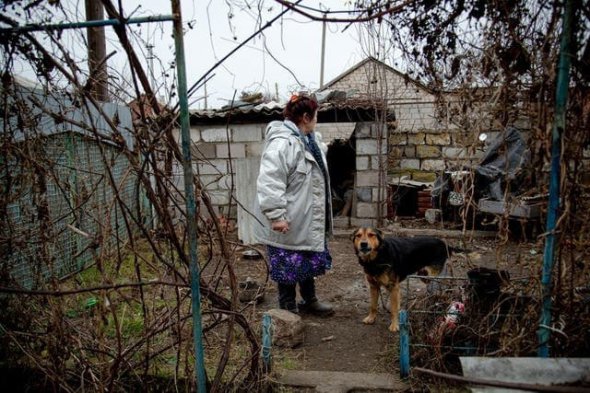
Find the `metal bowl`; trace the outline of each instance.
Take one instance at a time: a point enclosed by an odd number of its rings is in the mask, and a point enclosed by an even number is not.
[[[242,257],[245,259],[256,260],[254,259],[259,259],[261,258],[261,254],[257,251],[252,249],[248,249],[250,250],[247,250],[242,253]]]

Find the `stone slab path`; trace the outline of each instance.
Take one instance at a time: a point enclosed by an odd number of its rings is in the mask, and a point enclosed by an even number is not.
[[[296,387],[315,388],[316,392],[327,393],[345,393],[353,390],[357,392],[365,390],[370,391],[377,390],[387,392],[400,392],[404,391],[409,387],[402,381],[391,374],[383,373],[366,373],[344,372],[318,371],[296,371],[290,370],[279,377],[278,382],[283,385],[287,386]]]

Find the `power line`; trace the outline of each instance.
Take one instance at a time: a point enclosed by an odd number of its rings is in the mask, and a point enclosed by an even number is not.
[[[299,4],[298,8],[308,9],[307,10],[323,14],[355,14],[371,12],[377,9],[381,9],[381,5],[376,5],[371,7],[347,10],[329,10],[331,9],[324,10],[310,6]]]
[[[390,7],[384,10],[365,16],[360,16],[352,18],[324,18],[326,12],[331,13],[330,11],[317,10],[317,12],[322,14],[322,16],[313,15],[301,9],[303,6],[284,0],[275,0],[280,4],[295,12],[315,21],[323,21],[337,23],[350,23],[365,22],[381,18],[384,16],[389,15],[403,11],[408,5],[415,3],[416,0],[407,0],[395,6]],[[368,9],[363,12],[366,12]]]

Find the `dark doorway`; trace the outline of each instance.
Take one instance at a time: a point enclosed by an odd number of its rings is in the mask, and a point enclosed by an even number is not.
[[[356,170],[356,140],[354,134],[348,139],[334,139],[328,146],[327,158],[332,192],[332,203],[334,216],[351,216],[354,188],[354,178]]]

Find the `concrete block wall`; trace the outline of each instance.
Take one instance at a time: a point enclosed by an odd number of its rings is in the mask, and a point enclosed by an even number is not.
[[[236,217],[236,205],[232,198],[232,192],[235,192],[236,185],[232,183],[236,172],[236,166],[241,159],[256,157],[260,157],[263,144],[263,135],[266,124],[256,124],[254,125],[233,125],[227,128],[214,126],[191,127],[190,133],[191,137],[191,154],[193,161],[193,171],[201,180],[212,200],[212,204],[218,209],[217,213],[232,217]],[[184,184],[181,167],[175,167],[176,183],[180,191],[184,190]],[[181,140],[177,131],[177,141]]]
[[[316,127],[316,131],[321,133],[323,142],[328,143],[336,139],[349,139],[352,135],[354,131],[355,127],[355,123],[318,123]]]
[[[254,158],[258,159],[261,155],[264,142],[263,136],[267,124],[257,124],[253,125],[232,125],[228,128],[213,126],[192,127],[190,131],[191,135],[191,151],[194,173],[198,175],[212,199],[213,205],[217,207],[218,213],[235,217],[236,213],[235,201],[231,201],[232,189],[234,193],[237,185],[232,183],[232,175],[236,175],[236,167],[242,159]],[[323,124],[317,124],[316,130],[322,134],[322,139],[326,144],[335,139],[349,139],[355,131],[355,123],[337,123]],[[364,160],[368,158],[375,149],[374,142],[368,137],[361,143],[367,147],[362,147]],[[179,190],[184,190],[184,183],[181,167],[175,167],[175,174],[176,184]],[[176,140],[181,141],[177,131]],[[387,149],[386,143],[382,148]],[[227,210],[231,203],[231,210]]]
[[[369,61],[354,71],[346,75],[332,85],[329,89],[346,91],[353,99],[355,95],[362,99],[387,100],[390,110],[395,113],[398,126],[402,131],[414,132],[425,129],[439,129],[440,125],[436,115],[436,104],[435,97],[425,87],[420,85],[401,74],[388,67],[378,63]]]
[[[465,159],[468,149],[453,145],[459,141],[452,132],[422,130],[418,132],[410,131],[404,132],[371,123],[358,123],[355,128],[354,122],[343,124],[318,124],[318,130],[322,133],[324,142],[329,143],[332,139],[341,138],[347,139],[355,133],[357,154],[356,159],[355,202],[350,222],[350,226],[365,225],[375,225],[379,219],[387,216],[386,200],[387,196],[388,172],[393,168],[409,169],[435,172],[445,169],[445,161],[456,159]],[[242,159],[259,159],[264,141],[263,135],[266,124],[256,125],[233,125],[229,128],[211,127],[191,127],[193,169],[205,186],[219,214],[237,217],[237,208],[232,196],[236,191],[236,167]],[[180,192],[184,189],[182,168],[176,167],[176,183]]]
[[[191,127],[193,169],[206,188],[219,214],[228,215],[233,218],[237,215],[235,201],[231,201],[232,192],[236,193],[236,179],[231,177],[237,173],[237,167],[242,159],[259,159],[264,141],[263,135],[266,124],[258,125],[232,125],[229,129],[213,127]],[[357,169],[355,189],[356,202],[350,225],[375,225],[378,218],[386,215],[386,179],[388,155],[387,128],[370,123],[360,123],[355,127],[354,123],[341,124],[318,124],[318,130],[322,133],[324,142],[328,143],[335,138],[347,139],[356,133],[357,153],[356,161]],[[177,188],[182,192],[184,188],[181,166],[175,168]]]
[[[387,128],[373,123],[358,123],[355,130],[356,142],[356,169],[354,203],[350,223],[352,227],[363,225],[376,225],[378,221],[386,216],[387,212],[386,192],[387,188],[387,168],[388,146]]]

